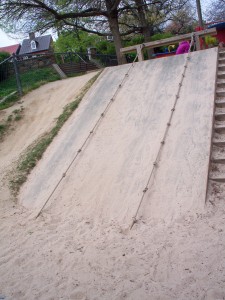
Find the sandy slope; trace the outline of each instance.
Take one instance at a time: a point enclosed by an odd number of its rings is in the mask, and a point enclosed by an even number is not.
[[[110,220],[116,220],[120,224],[130,224],[134,215],[164,134],[184,66],[186,56],[175,56],[167,59],[148,61],[136,64],[98,128],[81,154],[73,164],[53,196],[48,203],[53,210],[62,210],[67,214],[74,210],[79,211],[81,215],[94,219],[99,218],[106,223]],[[170,220],[182,216],[188,211],[201,212],[204,208],[210,147],[215,87],[215,80],[217,53],[215,48],[202,53],[196,52],[192,54],[182,87],[180,99],[177,105],[168,136],[159,162],[159,166],[151,183],[152,187],[147,193],[139,214],[148,216]],[[39,207],[46,201],[66,170],[110,99],[129,68],[129,64],[105,70],[90,92],[82,102],[79,108],[62,130],[50,147],[23,187],[19,198],[25,206],[30,208]],[[198,80],[203,77],[205,81]]]
[[[31,92],[22,98],[21,101],[13,106],[0,112],[0,121],[8,120],[7,118],[13,111],[22,107],[24,108],[23,117],[21,120],[15,123],[14,129],[9,132],[3,143],[0,143],[0,207],[7,206],[10,199],[10,193],[8,187],[7,179],[4,178],[14,165],[14,164],[22,152],[38,138],[47,131],[51,129],[55,122],[55,119],[61,114],[64,106],[74,100],[81,90],[81,89],[97,72],[93,72],[82,76],[58,81],[47,84]]]
[[[59,196],[56,201],[59,205],[50,205],[37,220],[30,219],[30,211],[23,207],[14,203],[5,189],[1,185],[0,218],[0,238],[1,242],[0,253],[0,298],[17,300],[40,299],[108,300],[120,300],[124,299],[137,300],[208,299],[206,300],[225,299],[225,255],[225,226],[225,190],[214,185],[210,187],[208,202],[203,213],[193,213],[168,224],[162,221],[155,221],[149,218],[140,219],[130,232],[114,221],[106,223],[86,217],[79,213],[79,206],[72,206],[72,200],[68,203]],[[23,148],[26,138],[21,145],[20,150],[12,151],[7,163],[5,157],[1,155],[1,171],[7,168]],[[57,115],[53,115],[49,122],[50,126]],[[10,144],[14,145],[18,139],[17,135]],[[61,90],[56,87],[56,95]],[[50,119],[51,110],[46,119]],[[34,110],[40,109],[38,104]]]
[[[91,78],[97,73],[89,73],[89,74],[82,76],[54,82],[45,85],[35,90],[23,97],[21,102],[4,111],[0,111],[0,120],[5,119],[11,114],[13,110],[18,109],[22,106],[24,107],[24,117],[19,122],[17,127],[10,135],[0,147],[0,169],[10,163],[25,149],[40,136],[52,127],[56,118],[60,115],[64,106],[68,103],[75,99],[76,95],[78,95],[80,90],[90,78]]]

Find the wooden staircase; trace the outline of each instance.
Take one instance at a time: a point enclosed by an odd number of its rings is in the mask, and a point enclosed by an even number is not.
[[[218,64],[217,83],[216,91],[215,112],[214,129],[213,140],[211,160],[211,167],[209,175],[209,179],[214,182],[225,183],[225,49],[220,49],[219,54]]]
[[[67,77],[65,73],[61,70],[58,64],[52,64],[52,65],[54,69],[59,75],[61,79],[66,79]]]

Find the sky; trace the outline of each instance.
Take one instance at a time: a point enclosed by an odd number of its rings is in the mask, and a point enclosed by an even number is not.
[[[2,29],[0,29],[0,47],[3,47],[12,45],[17,44],[22,42],[22,39],[15,39],[17,38],[13,39],[8,36],[10,35],[7,35],[5,32],[4,33]],[[212,0],[201,0],[202,11],[204,12],[204,11],[208,4],[212,3],[214,1]]]
[[[10,38],[1,28],[0,30],[0,47],[3,47],[12,45],[20,43],[21,42],[20,38],[19,40]]]

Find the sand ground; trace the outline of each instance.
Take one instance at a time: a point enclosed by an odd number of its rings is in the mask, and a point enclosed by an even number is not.
[[[65,217],[59,212],[54,214],[50,211],[46,212],[37,220],[29,220],[30,213],[22,207],[15,204],[9,199],[1,209],[1,216],[0,285],[1,295],[6,299],[116,299],[205,299],[209,300],[220,299],[225,299],[225,274],[224,269],[225,259],[224,255],[225,249],[224,225],[225,221],[225,194],[217,191],[216,195],[212,197],[208,203],[204,214],[188,216],[168,226],[162,222],[147,221],[136,223],[131,232],[125,232],[116,224],[110,224],[106,227],[91,220],[74,217],[74,213]]]
[[[3,178],[20,153],[41,134],[50,128],[65,104],[72,100],[80,88],[94,74],[89,74],[84,77],[57,82],[46,85],[24,97],[23,102],[25,116],[21,121],[24,127],[32,133],[27,136],[21,127],[14,130],[0,146],[1,195],[0,208],[0,238],[1,242],[0,253],[0,298],[17,300],[40,299],[61,299],[88,300],[111,299],[116,300],[127,299],[131,300],[144,299],[195,299],[220,300],[225,299],[225,233],[225,186],[215,184],[210,186],[206,205],[203,213],[193,213],[169,223],[152,219],[140,219],[130,232],[113,221],[108,223],[83,217],[76,208],[70,211],[65,207],[51,205],[41,215],[38,219],[30,219],[30,210],[15,202],[11,196]],[[44,113],[43,103],[49,99],[60,106],[56,110],[50,109],[44,119]],[[43,118],[43,123],[39,118],[34,122],[37,111]],[[76,80],[80,81],[75,88]]]

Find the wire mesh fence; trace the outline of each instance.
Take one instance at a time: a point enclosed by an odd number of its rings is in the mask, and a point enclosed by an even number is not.
[[[51,66],[53,62],[52,56],[38,56],[34,57],[24,56],[20,56],[12,55],[7,59],[0,63],[0,105],[2,106],[5,101],[9,104],[17,99],[23,94],[36,87],[37,87],[46,82],[55,80],[59,79],[59,75],[55,73]]]
[[[108,66],[112,66],[117,65],[116,56],[113,56],[98,54],[91,55],[86,53],[67,52],[65,53],[48,53],[27,55],[19,56],[13,55],[6,59],[0,63],[0,107],[5,101],[9,102],[19,98],[23,94],[47,82],[60,79],[60,76],[52,66],[54,64],[58,64],[59,68],[68,76],[72,76],[78,74]]]
[[[98,63],[103,67],[113,66],[118,65],[118,63],[116,55],[107,55],[96,53],[89,53],[71,52],[67,52],[63,53],[54,53],[55,59],[57,63],[57,64],[70,63],[78,63],[82,62],[86,63],[94,61]]]
[[[18,84],[16,79],[16,75],[13,60],[13,55],[2,62],[0,64],[0,104],[4,103],[7,100],[11,100],[13,101],[16,96],[17,95],[19,90],[18,88]]]

